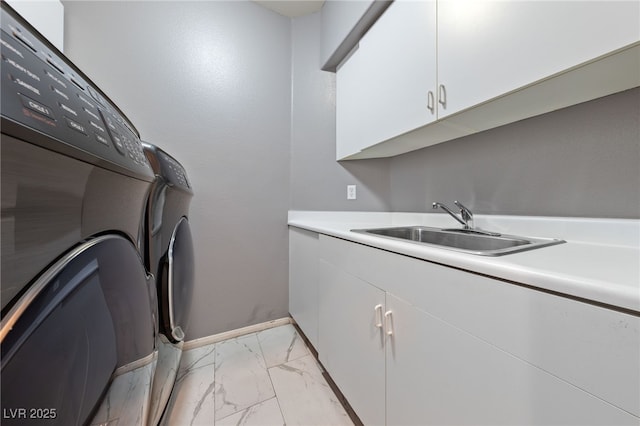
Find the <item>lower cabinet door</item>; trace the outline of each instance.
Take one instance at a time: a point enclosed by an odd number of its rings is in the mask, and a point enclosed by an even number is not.
[[[324,260],[320,260],[318,293],[319,307],[319,345],[318,350],[320,360],[359,417],[365,425],[383,425],[385,421],[385,357],[383,328],[376,326],[383,321],[385,293],[372,285],[341,270]]]
[[[386,345],[387,425],[528,425],[558,425],[562,424],[603,425],[637,424],[637,418],[566,382],[514,356],[411,305],[407,302],[387,293],[387,310],[392,312],[393,332]]]

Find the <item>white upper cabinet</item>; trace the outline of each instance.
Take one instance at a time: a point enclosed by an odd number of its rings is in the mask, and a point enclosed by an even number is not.
[[[640,36],[640,3],[636,1],[492,1],[467,0],[438,0],[438,59],[437,63],[439,83],[447,89],[446,110],[441,113],[441,117],[461,111],[551,76],[637,41]]]
[[[632,88],[640,85],[640,1],[537,1],[447,0],[419,1],[395,0],[360,41],[358,49],[338,68],[336,84],[336,139],[338,160],[392,156]]]
[[[337,135],[340,158],[355,153],[369,146],[435,121],[436,45],[436,1],[398,1],[392,3],[360,42],[359,47],[337,73]]]

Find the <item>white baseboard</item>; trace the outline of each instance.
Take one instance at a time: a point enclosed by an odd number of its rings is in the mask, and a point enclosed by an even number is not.
[[[153,352],[145,357],[125,365],[121,366],[114,371],[112,377],[116,377],[130,372],[137,369],[148,365],[157,360],[158,356],[158,351],[154,350]]]
[[[280,326],[293,323],[292,317],[286,317],[253,325],[209,336],[188,341],[184,343],[183,350],[189,350],[230,339]]]

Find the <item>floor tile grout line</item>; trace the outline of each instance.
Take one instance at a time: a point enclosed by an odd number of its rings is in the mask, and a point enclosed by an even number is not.
[[[176,381],[170,395],[169,400],[161,417],[159,424],[163,426],[170,426],[169,420],[173,411],[176,409],[179,396],[184,391],[185,387],[179,384],[183,380],[188,380],[187,378],[194,374],[200,369],[212,366],[214,370],[213,372],[214,376],[212,384],[215,382],[215,361],[216,353],[214,344],[211,344],[209,348],[204,346],[193,349],[203,353],[199,354],[197,360],[191,360],[187,362],[186,356],[179,361],[177,376],[181,373],[180,379]],[[213,357],[213,362],[195,367],[198,363],[206,358],[208,356]]]
[[[287,359],[283,362],[267,367],[267,371],[274,391],[280,412],[284,422],[286,423],[284,412],[282,409],[281,400],[279,399],[283,396],[279,396],[276,388],[273,382],[273,378],[270,370],[277,368],[281,368],[282,366],[298,360],[300,360],[308,356],[315,362],[316,360],[308,346],[296,328],[292,326],[293,332],[300,340],[306,349],[305,353],[293,359]],[[259,342],[261,351],[263,351],[263,357],[264,355],[264,350],[260,339],[258,336],[258,342]],[[282,327],[286,327],[286,325],[282,325],[284,326],[276,327],[270,330],[276,329]],[[268,332],[269,330],[264,330],[262,331],[255,334],[258,334],[264,332]],[[266,358],[265,361],[266,364]]]
[[[224,418],[218,419],[218,421],[222,421],[226,419],[244,411],[247,411],[257,406],[265,403],[271,400],[276,400],[276,402],[280,411],[280,412],[282,416],[282,411],[281,411],[279,402],[277,396],[275,396],[275,395],[271,397],[256,403],[243,409],[225,416]],[[284,417],[283,415],[283,419],[284,421]]]
[[[292,343],[299,339],[305,349],[305,353],[295,358],[291,358],[287,357],[285,361],[271,366],[267,365],[267,369],[280,365],[285,364],[289,362],[303,357],[312,352],[302,337],[298,332],[296,328],[291,324],[286,324],[281,326],[261,331],[256,333],[256,335],[263,333],[268,333],[272,330],[287,327],[287,325],[291,325],[291,329],[292,329],[295,336],[291,342],[290,347],[296,346]],[[258,336],[258,341],[261,346],[261,350],[263,351],[263,357],[264,355],[264,350],[260,339]],[[291,350],[286,353],[290,354]],[[267,364],[266,361],[266,356],[265,359],[265,364]]]
[[[274,389],[274,392],[275,396],[278,406],[278,408],[282,417],[284,424],[286,424],[286,421],[284,413],[281,406],[279,397],[276,389],[273,383],[273,379],[271,375],[270,369],[267,369],[267,373],[268,373],[271,384]]]
[[[266,358],[265,360],[265,364],[271,385],[274,391],[274,393],[278,407],[279,410],[284,423],[286,426],[286,422],[285,418],[284,413],[281,406],[277,391],[274,385],[272,376],[271,375],[270,368],[274,368],[272,367],[267,367],[266,364]],[[264,358],[264,350],[262,346],[262,344],[260,340],[257,336],[258,333],[256,333],[257,341],[258,339],[259,346]],[[267,330],[262,330],[265,331]]]
[[[255,406],[263,403],[277,397],[273,383],[266,364],[266,360],[264,357],[264,352],[260,340],[257,335],[262,331],[266,330],[262,330],[258,332],[249,333],[244,335],[234,337],[221,341],[214,343],[216,345],[235,340],[235,341],[247,339],[254,336],[258,344],[258,347],[264,363],[265,370],[269,378],[273,392],[273,396],[259,401],[254,404],[227,415],[223,418],[217,420],[220,421],[238,413],[249,409]],[[216,418],[215,396],[214,394],[214,421],[216,421],[215,416]],[[280,410],[280,405],[278,401],[278,406]],[[218,368],[214,368],[214,371]]]

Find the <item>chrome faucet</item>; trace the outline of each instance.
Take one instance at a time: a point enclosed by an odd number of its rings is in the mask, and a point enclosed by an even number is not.
[[[438,202],[434,202],[432,205],[432,208],[435,209],[441,208],[443,210],[453,217],[456,220],[463,225],[464,229],[470,229],[469,225],[468,224],[465,219],[465,215],[463,214],[463,210],[461,210],[461,214],[462,218],[458,217],[450,208],[443,204]],[[458,205],[457,202],[456,200],[456,205]]]
[[[494,236],[499,236],[502,234],[483,230],[474,226],[474,222],[473,213],[466,207],[457,200],[453,202],[460,210],[460,217],[444,204],[437,202],[432,203],[432,208],[436,209],[440,208],[445,211],[464,227],[460,230],[456,230],[459,232],[466,232]],[[451,231],[457,231],[454,229],[448,229]]]

